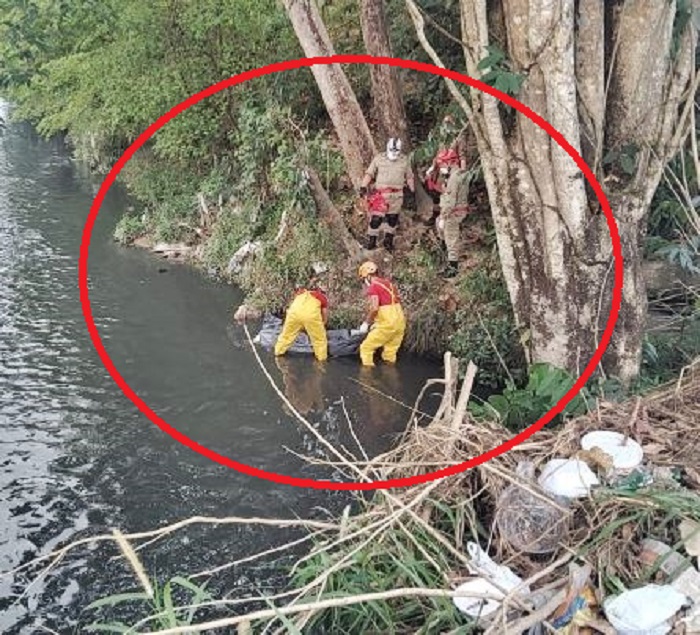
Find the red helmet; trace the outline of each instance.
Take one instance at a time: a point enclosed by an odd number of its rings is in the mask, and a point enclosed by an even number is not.
[[[450,148],[448,149],[444,149],[439,151],[436,158],[436,163],[438,167],[445,167],[455,165],[459,165],[459,161],[460,159],[459,155],[455,149]]]

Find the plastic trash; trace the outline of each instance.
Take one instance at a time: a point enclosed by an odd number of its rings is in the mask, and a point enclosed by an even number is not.
[[[497,501],[497,511],[495,521],[501,537],[517,550],[524,553],[539,554],[550,553],[556,549],[567,528],[567,524],[560,505],[548,501],[546,496],[542,494],[538,496],[524,486],[530,484],[534,490],[537,486],[534,480],[534,465],[530,462],[520,462],[515,471],[522,485],[511,485],[502,492]]]
[[[262,248],[262,243],[259,241],[248,241],[239,248],[231,258],[227,266],[227,272],[231,274],[240,273],[246,260],[260,252]]]
[[[483,578],[474,578],[460,585],[456,590],[459,593],[473,593],[474,596],[466,595],[453,597],[454,603],[458,610],[471,617],[485,617],[495,612],[500,607],[500,601],[505,597],[504,593],[497,588],[492,584]],[[497,599],[485,599],[478,597],[480,595],[492,595]]]
[[[611,484],[618,489],[630,492],[635,492],[654,483],[654,477],[652,472],[644,468],[637,468],[626,474],[620,475],[619,473],[613,474],[610,480]]]
[[[347,329],[333,329],[327,331],[328,347],[329,356],[334,357],[356,355],[365,336],[361,334],[354,333]],[[264,316],[261,328],[255,339],[257,344],[266,350],[272,350],[283,327],[283,320],[269,314]],[[307,334],[302,332],[297,336],[288,353],[313,355],[313,348]]]
[[[543,490],[555,496],[560,496],[566,498],[581,498],[589,495],[591,487],[599,484],[599,480],[586,463],[576,458],[572,459],[551,459],[544,467],[538,481]]]
[[[656,567],[667,576],[674,576],[690,566],[690,563],[680,554],[664,543],[653,539],[644,539],[641,544],[642,550],[640,554],[640,560],[646,565],[650,567]]]
[[[467,550],[471,559],[468,568],[473,575],[479,576],[460,585],[456,590],[460,592],[470,592],[476,594],[486,594],[493,595],[494,599],[484,599],[467,595],[453,598],[455,606],[461,611],[473,617],[480,616],[485,617],[498,609],[505,594],[520,586],[524,581],[507,567],[495,563],[477,543],[467,542]],[[530,589],[526,584],[516,594],[526,596],[530,594]]]
[[[651,585],[625,592],[604,602],[604,612],[611,625],[616,629],[619,635],[666,635],[671,630],[672,624],[668,622],[687,602],[686,596],[667,585]]]
[[[581,440],[581,447],[587,451],[598,448],[611,457],[614,469],[620,471],[632,470],[641,464],[644,454],[642,447],[634,440],[618,432],[598,430],[586,434]]]
[[[679,529],[684,546],[688,555],[693,556],[700,557],[700,523],[689,519],[683,519],[680,524]]]
[[[670,585],[676,590],[692,600],[693,604],[692,608],[682,621],[685,625],[686,633],[700,633],[700,572],[693,567],[689,567],[680,574]]]
[[[523,580],[509,569],[507,566],[499,565],[493,561],[483,549],[476,542],[467,542],[467,551],[471,559],[469,568],[473,574],[484,576],[498,586],[509,591],[522,584]],[[525,587],[518,593],[526,595],[530,593],[529,587]]]
[[[592,617],[592,613],[588,608],[589,604],[588,598],[582,595],[575,597],[571,603],[566,608],[564,614],[556,618],[550,618],[552,626],[558,630],[563,628],[573,622],[577,625],[583,624]]]

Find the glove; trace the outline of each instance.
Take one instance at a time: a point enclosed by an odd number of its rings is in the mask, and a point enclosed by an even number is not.
[[[444,218],[441,216],[439,216],[436,223],[437,228],[440,232],[444,231]]]
[[[366,196],[366,195],[368,191],[367,187],[363,186],[362,185],[359,189],[359,195],[363,197]]]
[[[358,330],[360,334],[366,334],[369,330],[370,326],[368,322],[363,322],[360,326]]]

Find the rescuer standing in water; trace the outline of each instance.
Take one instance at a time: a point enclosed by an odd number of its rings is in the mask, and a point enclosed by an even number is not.
[[[312,279],[308,286],[299,288],[295,291],[295,296],[287,310],[282,330],[276,342],[274,351],[276,356],[284,355],[292,345],[298,335],[302,330],[306,332],[311,342],[316,360],[325,361],[328,356],[328,345],[326,327],[328,316],[328,301],[326,295]]]
[[[406,325],[405,317],[395,285],[388,279],[379,277],[377,265],[373,261],[368,261],[359,266],[358,275],[366,286],[366,293],[369,303],[367,318],[360,328],[361,332],[368,333],[360,347],[360,358],[363,366],[374,366],[374,354],[378,349],[382,349],[382,360],[388,363],[395,363],[398,351],[403,341]]]

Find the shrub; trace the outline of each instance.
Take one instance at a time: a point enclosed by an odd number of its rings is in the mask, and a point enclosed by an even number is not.
[[[575,382],[575,378],[565,371],[546,364],[534,364],[530,370],[527,384],[522,388],[518,388],[510,381],[503,393],[490,396],[485,405],[473,404],[469,407],[475,416],[492,416],[497,413],[499,419],[509,428],[518,431],[532,424],[557,404],[562,397],[569,391]],[[567,405],[562,414],[556,416],[552,422],[559,423],[566,417],[586,413],[586,405],[583,397],[579,392]]]
[[[125,214],[118,222],[114,231],[114,239],[121,244],[126,245],[131,243],[145,232],[145,228],[141,219],[141,217],[133,214]]]

